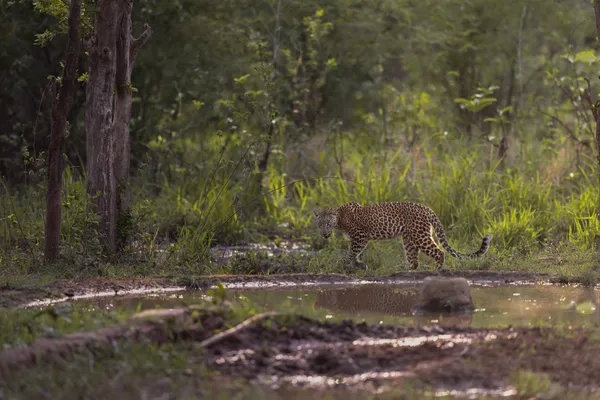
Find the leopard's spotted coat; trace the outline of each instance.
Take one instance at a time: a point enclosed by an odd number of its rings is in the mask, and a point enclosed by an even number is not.
[[[351,259],[359,266],[366,268],[360,257],[370,240],[378,240],[402,237],[408,265],[411,269],[418,269],[418,255],[420,251],[433,258],[439,268],[444,266],[445,255],[432,238],[432,227],[444,249],[452,256],[458,258],[478,258],[487,252],[492,238],[491,234],[484,237],[480,249],[473,253],[467,254],[461,253],[452,248],[448,242],[441,222],[435,213],[428,207],[422,204],[406,202],[386,202],[370,205],[362,206],[354,202],[350,202],[339,207],[313,211],[318,226],[323,237],[329,238],[334,228],[340,230],[350,239]]]

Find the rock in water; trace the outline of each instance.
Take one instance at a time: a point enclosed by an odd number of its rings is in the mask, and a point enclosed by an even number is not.
[[[427,313],[431,312],[458,313],[473,312],[475,308],[471,297],[469,284],[467,280],[463,278],[429,277],[425,279],[420,288],[419,297],[413,309],[414,313]]]

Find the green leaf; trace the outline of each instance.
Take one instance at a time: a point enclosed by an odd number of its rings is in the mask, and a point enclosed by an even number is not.
[[[471,111],[476,112],[477,112],[490,105],[496,102],[498,100],[495,98],[489,97],[487,98],[477,99],[472,103],[474,103],[472,107],[471,106]]]
[[[79,82],[87,82],[89,78],[89,76],[87,72],[82,74],[77,78],[78,83]]]
[[[593,50],[586,50],[584,51],[578,52],[575,56],[574,61],[577,62],[581,62],[589,64],[591,64],[597,61],[598,59]]]
[[[238,78],[234,78],[234,81],[239,84],[244,84],[244,83],[250,75],[251,74],[246,74]]]

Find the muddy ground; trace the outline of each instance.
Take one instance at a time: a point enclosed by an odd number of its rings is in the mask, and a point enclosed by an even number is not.
[[[257,384],[279,395],[260,398],[281,398],[283,392],[295,398],[323,398],[327,394],[336,394],[334,398],[366,398],[365,393],[403,393],[407,390],[439,393],[450,391],[458,395],[476,391],[481,394],[516,394],[515,382],[521,372],[533,377],[524,387],[535,390],[536,397],[528,393],[518,393],[519,398],[564,399],[576,392],[590,398],[598,395],[600,386],[600,342],[593,331],[581,329],[558,331],[549,328],[511,329],[407,328],[345,321],[340,323],[322,322],[299,316],[281,315],[251,317],[250,322],[225,330],[223,314],[213,312],[199,316],[184,309],[163,311],[145,311],[145,315],[157,313],[164,318],[164,325],[133,316],[134,326],[106,328],[87,334],[78,333],[58,338],[41,339],[25,348],[18,348],[0,353],[0,375],[5,375],[6,383],[19,380],[19,371],[25,371],[42,360],[50,370],[57,359],[70,358],[73,352],[91,352],[90,357],[96,360],[107,352],[98,351],[98,344],[107,349],[119,348],[114,343],[119,340],[161,344],[168,342],[184,343],[192,364],[207,366],[214,379],[229,378],[240,388]],[[188,395],[205,385],[206,374],[175,374],[172,370],[165,378],[158,369],[143,387],[146,393],[161,394],[160,398],[176,398],[175,393],[164,393],[164,381],[176,379],[178,390],[184,388]],[[298,397],[305,391],[316,395]],[[90,380],[86,385],[103,385]]]
[[[16,354],[6,371],[39,358],[41,349],[53,356],[68,357],[69,353],[89,350],[90,341],[106,344],[115,340],[154,340],[158,344],[169,342],[175,337],[182,339],[191,346],[194,362],[226,377],[257,383],[280,394],[290,390],[315,390],[319,392],[388,393],[408,387],[430,392],[451,391],[464,394],[475,389],[488,394],[511,393],[519,373],[534,373],[533,386],[552,391],[550,398],[561,398],[565,391],[598,394],[600,386],[600,341],[595,330],[569,329],[558,331],[550,328],[512,329],[441,328],[437,326],[426,328],[407,328],[350,322],[335,323],[323,322],[298,316],[288,317],[276,316],[258,320],[212,343],[205,342],[226,329],[225,319],[218,315],[180,323],[181,329],[176,335],[164,336],[165,330],[154,325],[140,325],[138,331],[107,327],[100,333],[86,333],[54,339],[43,339],[37,351],[35,343],[23,349],[16,349],[9,358],[7,352],[0,353],[0,366]],[[330,275],[204,276],[183,279],[170,277],[155,278],[97,279],[82,281],[59,281],[47,286],[24,288],[4,286],[0,290],[0,307],[22,307],[33,301],[52,299],[59,300],[98,295],[111,296],[138,292],[169,290],[204,290],[219,282],[231,287],[271,287],[336,283],[378,282],[385,283],[418,281],[435,274],[427,272],[403,272],[384,277],[359,277],[334,274]],[[464,277],[476,283],[499,284],[527,284],[553,281],[553,276],[518,272],[470,271],[444,274]],[[551,386],[535,383],[539,379],[549,379]],[[181,378],[196,386],[194,376]]]
[[[422,387],[437,390],[449,389],[465,391],[476,388],[491,392],[507,389],[519,371],[528,371],[541,374],[562,387],[593,392],[600,386],[600,341],[590,339],[589,332],[582,330],[571,331],[569,335],[558,335],[551,329],[513,329],[495,330],[481,329],[403,328],[387,326],[376,326],[348,321],[343,323],[324,323],[303,319],[301,323],[285,324],[275,321],[269,324],[255,325],[207,350],[206,361],[211,368],[227,374],[261,382],[276,389],[286,383],[299,387],[321,387],[330,388],[354,386],[377,390],[400,386],[407,380]]]
[[[534,373],[533,381],[546,377],[558,386],[549,387],[533,382],[533,387],[552,394],[549,398],[560,398],[565,388],[594,393],[600,385],[600,341],[593,330],[576,329],[559,332],[551,329],[483,329],[461,328],[407,328],[350,322],[335,323],[318,321],[299,316],[277,316],[258,319],[224,336],[230,326],[224,314],[204,314],[199,316],[189,310],[165,310],[166,319],[158,323],[131,319],[132,325],[106,327],[94,332],[81,332],[60,337],[43,338],[29,345],[0,352],[0,373],[18,378],[19,371],[40,362],[51,369],[57,358],[70,358],[75,354],[91,352],[91,360],[104,354],[95,350],[96,346],[108,346],[109,353],[117,341],[183,345],[193,364],[209,367],[211,382],[220,379],[214,372],[223,378],[257,383],[281,396],[264,398],[298,398],[299,389],[304,394],[314,390],[347,399],[362,398],[357,392],[372,394],[410,386],[425,391],[453,390],[465,393],[476,388],[490,395],[514,390],[515,376],[524,371]],[[404,271],[381,277],[334,274],[288,274],[129,278],[111,279],[99,278],[80,281],[59,280],[47,285],[0,285],[0,308],[13,308],[49,304],[63,300],[132,294],[145,294],[181,290],[206,290],[218,282],[232,288],[259,288],[345,283],[404,283],[417,282],[440,273],[420,271]],[[557,278],[546,274],[498,271],[461,271],[441,273],[446,276],[463,277],[474,283],[489,285],[551,283]],[[149,393],[161,393],[166,379],[202,397],[196,388],[205,386],[204,378],[189,373],[161,376],[159,371],[139,387]],[[113,380],[131,381],[126,373],[119,371]],[[223,262],[234,254],[225,247],[220,254]],[[117,384],[112,395],[103,397],[120,398]],[[308,395],[311,400],[323,397]],[[177,395],[166,393],[166,399]]]
[[[57,301],[84,296],[125,294],[130,293],[180,289],[197,290],[204,290],[221,281],[225,286],[246,287],[261,287],[295,285],[299,284],[308,285],[335,283],[372,282],[398,283],[403,282],[419,281],[428,276],[439,275],[433,272],[412,271],[395,273],[384,277],[362,277],[337,274],[228,275],[201,276],[181,278],[172,277],[128,278],[109,279],[99,278],[80,281],[60,280],[48,285],[25,287],[9,285],[0,286],[0,308],[12,308],[25,306],[33,302],[51,299]],[[478,283],[501,284],[525,284],[539,282],[552,282],[554,278],[550,275],[521,272],[462,271],[443,274],[447,276],[461,276]]]

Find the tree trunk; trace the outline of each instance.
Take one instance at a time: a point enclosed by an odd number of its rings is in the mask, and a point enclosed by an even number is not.
[[[500,167],[503,168],[505,163],[505,159],[508,151],[508,147],[509,143],[508,138],[504,133],[500,141],[500,143],[498,149],[498,157],[500,161]]]
[[[114,166],[117,189],[116,203],[117,215],[121,221],[127,221],[130,212],[131,194],[129,182],[130,174],[130,136],[129,125],[131,117],[133,88],[131,82],[131,76],[137,55],[142,45],[149,39],[151,32],[149,25],[145,24],[143,34],[137,39],[132,39],[132,18],[133,0],[125,0],[123,7],[123,13],[119,24],[117,42],[117,53],[115,114],[113,130],[115,142],[115,155]],[[117,245],[123,246],[127,240],[130,232],[124,224],[124,228],[117,234]]]
[[[89,52],[89,76],[86,88],[86,146],[87,162],[86,169],[88,194],[94,198],[95,212],[100,216],[100,232],[108,251],[114,251],[116,244],[116,180],[114,176],[114,139],[112,135],[113,111],[113,101],[116,70],[116,43],[117,21],[119,14],[119,7],[118,0],[98,0],[98,12]]]
[[[596,111],[596,129],[595,133],[596,137],[596,144],[597,158],[600,167],[600,113]],[[594,3],[596,26],[598,39],[600,42],[600,0],[595,0]],[[600,174],[600,168],[599,170],[599,176]]]
[[[268,167],[275,133],[275,125],[273,121],[277,114],[276,106],[274,103],[276,96],[269,96],[266,112],[264,116],[264,121],[263,128],[266,132],[265,149],[261,158],[256,165],[256,169],[252,171],[252,175],[248,182],[243,200],[245,207],[244,213],[248,215],[258,215],[264,213],[265,209],[265,198],[261,196],[263,187],[263,180]],[[275,26],[273,32],[273,51],[271,63],[273,70],[270,79],[277,79],[277,63],[280,41],[280,28],[281,0],[277,0],[277,8],[273,9],[275,18]],[[268,87],[273,81],[265,81],[265,86]]]
[[[129,122],[131,114],[132,89],[130,79],[135,60],[140,48],[150,37],[150,29],[146,24],[145,31],[138,39],[132,40],[131,33],[133,0],[99,0],[96,22],[91,44],[89,78],[87,89],[86,129],[87,133],[87,161],[88,193],[95,198],[95,211],[100,215],[100,230],[108,252],[114,252],[117,248],[117,226],[120,215],[127,211],[130,205],[129,174],[130,149],[129,138]]]
[[[599,193],[598,200],[599,204],[597,206],[597,218],[600,222],[600,112],[594,108],[594,105],[590,104],[592,108],[592,112],[595,118],[596,122],[595,138],[596,144],[596,153],[598,164],[597,168],[598,180],[598,189]],[[600,42],[600,0],[594,0],[595,20],[596,23],[597,37]],[[600,246],[599,248],[600,240],[598,234],[596,234],[596,251],[600,253]],[[591,92],[587,95],[591,96]]]
[[[71,0],[69,12],[67,54],[62,76],[62,80],[58,95],[54,102],[52,110],[52,121],[48,154],[48,181],[45,228],[45,240],[44,253],[47,261],[54,261],[59,255],[60,236],[62,205],[61,195],[62,189],[62,175],[64,167],[64,146],[67,121],[76,88],[76,74],[80,50],[80,26],[81,0]]]

